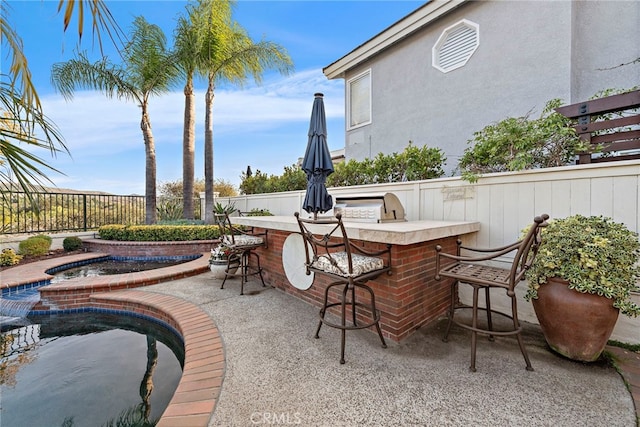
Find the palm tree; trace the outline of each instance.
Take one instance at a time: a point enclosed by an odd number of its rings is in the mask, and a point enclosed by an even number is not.
[[[195,173],[194,165],[195,155],[195,99],[193,81],[194,76],[198,67],[198,53],[200,49],[201,39],[197,30],[198,11],[191,3],[187,8],[187,17],[180,16],[175,30],[174,51],[177,65],[186,81],[183,91],[185,97],[183,139],[183,178],[182,182],[183,215],[184,219],[194,219],[194,206],[193,202]]]
[[[101,91],[108,97],[135,101],[141,108],[141,126],[145,147],[145,224],[152,224],[156,222],[156,160],[155,145],[148,110],[150,96],[167,92],[177,72],[171,55],[166,49],[166,37],[159,27],[149,23],[141,16],[134,19],[131,40],[122,51],[123,65],[111,64],[106,56],[94,63],[90,62],[84,53],[80,53],[77,58],[63,63],[54,64],[52,71],[52,84],[67,100],[72,99],[75,88],[89,89]]]
[[[243,86],[250,74],[256,83],[260,83],[263,72],[267,69],[275,69],[285,76],[293,70],[293,64],[285,49],[277,44],[263,40],[255,44],[243,28],[231,19],[231,11],[232,1],[208,0],[200,0],[198,4],[203,25],[199,27],[202,37],[202,47],[199,57],[201,64],[199,71],[207,77],[208,85],[205,97],[205,145],[204,150],[205,162],[205,223],[213,223],[213,186],[214,182],[213,165],[213,105],[215,84],[222,82]]]
[[[56,126],[45,115],[30,72],[27,59],[24,54],[22,40],[9,23],[8,18],[8,2],[0,2],[0,38],[11,60],[11,66],[3,68],[9,72],[0,72],[0,147],[0,179],[2,186],[12,190],[10,184],[14,176],[20,188],[30,197],[30,193],[35,190],[35,185],[46,181],[51,182],[45,171],[61,172],[45,163],[47,162],[20,145],[24,144],[35,148],[49,150],[52,156],[62,152],[68,152],[62,136]],[[105,4],[102,0],[61,0],[58,4],[58,12],[64,9],[63,25],[65,32],[74,12],[74,5],[77,9],[78,29],[78,39],[81,40],[84,26],[84,4],[92,15],[92,29],[102,48],[100,30],[106,31],[112,41],[121,40],[119,28]],[[6,197],[7,192],[2,191],[2,198]]]

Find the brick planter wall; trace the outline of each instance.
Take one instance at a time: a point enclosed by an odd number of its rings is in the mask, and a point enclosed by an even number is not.
[[[199,254],[209,252],[213,246],[217,245],[218,240],[187,241],[165,242],[131,242],[96,239],[85,239],[83,242],[83,247],[90,252],[103,252],[110,255],[128,257],[177,256],[179,256]]]

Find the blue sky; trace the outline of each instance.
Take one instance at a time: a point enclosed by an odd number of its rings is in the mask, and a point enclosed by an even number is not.
[[[314,92],[324,92],[328,129],[328,145],[331,150],[344,148],[344,80],[327,80],[322,73],[323,68],[340,58],[422,5],[422,1],[257,1],[239,0],[233,17],[256,41],[264,37],[285,47],[294,62],[295,72],[287,77],[267,72],[260,87],[251,83],[243,88],[219,86],[216,90],[214,108],[214,176],[239,186],[241,173],[248,167],[270,174],[281,175],[285,167],[294,164],[304,153]],[[9,1],[8,20],[23,39],[25,52],[46,113],[60,128],[72,156],[61,154],[51,159],[45,151],[38,154],[66,175],[50,173],[49,176],[58,187],[79,190],[103,191],[118,194],[144,194],[144,146],[140,126],[140,109],[132,103],[108,99],[98,92],[76,92],[73,101],[66,102],[50,85],[50,71],[53,64],[71,59],[78,48],[76,25],[73,21],[65,35],[62,30],[62,18],[56,12],[58,1],[46,0],[13,1]],[[184,99],[180,85],[170,93],[150,99],[150,115],[156,146],[158,184],[182,179],[182,124]],[[120,1],[108,0],[107,4],[124,32],[128,34],[133,18],[142,14],[148,22],[161,26],[171,43],[177,15],[184,12],[185,1],[160,1],[154,0]],[[203,178],[204,96],[205,82],[198,82],[196,89],[196,178]],[[80,49],[92,51],[92,37],[87,28]],[[6,66],[7,58],[3,47],[1,62]],[[93,48],[92,60],[98,58],[98,48]],[[106,54],[115,61],[114,53],[107,49]]]

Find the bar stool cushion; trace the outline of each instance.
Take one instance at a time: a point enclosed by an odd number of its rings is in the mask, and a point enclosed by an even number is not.
[[[234,246],[234,240],[235,242],[235,246],[257,246],[262,245],[264,241],[262,237],[240,234],[242,235],[234,235],[233,238],[231,236],[227,235],[222,236],[222,242],[226,245],[230,246]]]
[[[382,258],[373,257],[356,254],[352,254],[352,261],[353,271],[350,275],[347,253],[344,252],[331,253],[331,256],[326,255],[322,255],[312,262],[312,267],[326,272],[336,274],[345,277],[355,277],[366,273],[384,268],[384,262]]]
[[[344,364],[346,334],[348,330],[366,329],[375,326],[383,348],[387,348],[380,325],[381,312],[376,307],[374,289],[365,283],[373,280],[385,273],[391,274],[391,244],[386,245],[386,249],[373,249],[356,244],[349,239],[340,213],[336,214],[335,219],[325,218],[311,220],[301,218],[297,211],[295,214],[305,246],[304,250],[306,274],[326,275],[332,281],[324,287],[323,305],[319,313],[319,321],[314,338],[319,338],[319,333],[323,324],[341,330],[341,352],[340,363]],[[341,306],[339,323],[325,316],[331,308]],[[350,313],[347,317],[347,305]],[[317,227],[314,231],[309,229]]]

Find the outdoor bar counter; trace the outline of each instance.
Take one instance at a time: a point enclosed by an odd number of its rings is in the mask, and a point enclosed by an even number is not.
[[[450,286],[447,280],[435,281],[435,247],[440,244],[445,251],[455,253],[457,239],[463,235],[477,232],[481,226],[478,222],[421,220],[417,221],[377,223],[344,222],[349,238],[369,249],[385,249],[387,244],[392,245],[391,274],[382,276],[367,283],[375,292],[377,308],[381,311],[380,323],[384,336],[396,341],[404,339],[421,326],[430,323],[446,313],[450,303]],[[251,216],[230,218],[234,224],[254,227],[257,231],[268,230],[268,247],[258,249],[265,281],[269,284],[321,308],[325,286],[330,282],[323,277],[311,277],[304,275],[304,248],[296,219],[292,216]]]

